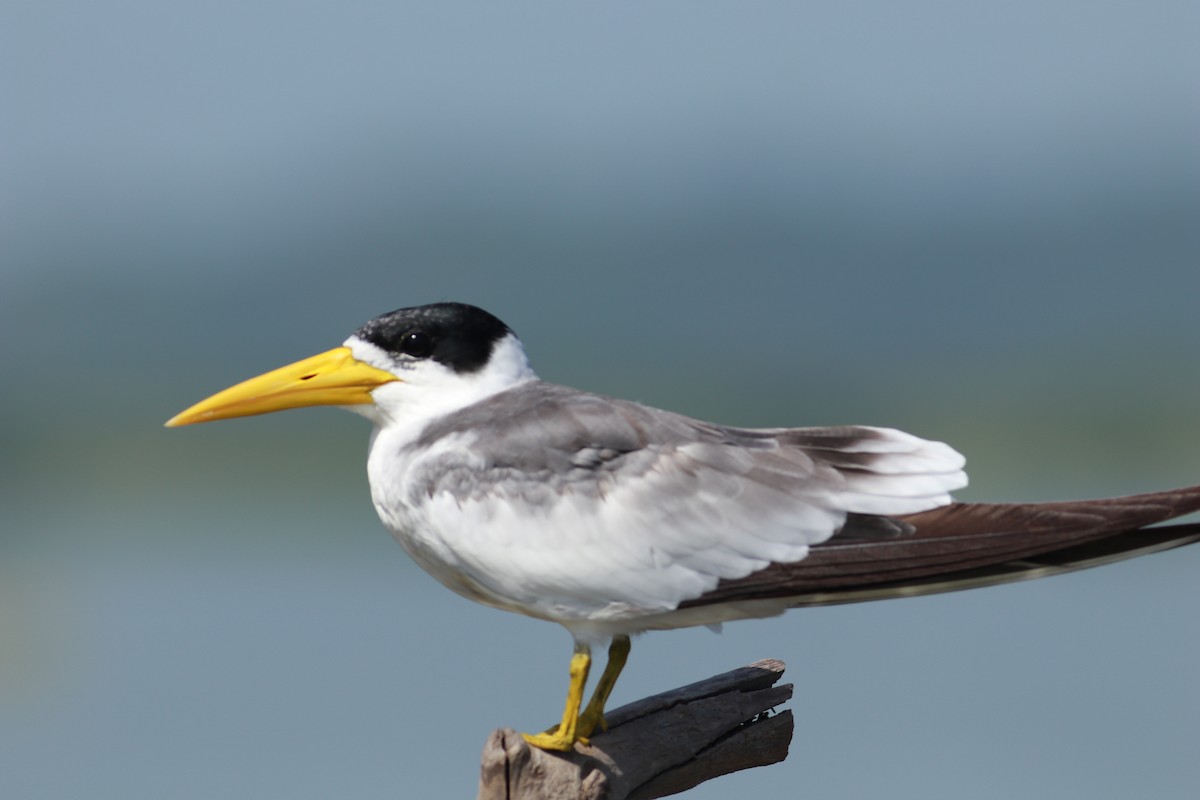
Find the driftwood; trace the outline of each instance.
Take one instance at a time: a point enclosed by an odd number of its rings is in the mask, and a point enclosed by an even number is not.
[[[685,791],[707,780],[739,770],[776,763],[786,758],[794,726],[790,709],[774,715],[769,711],[792,697],[792,684],[775,686],[785,668],[784,662],[768,659],[689,685],[637,701],[607,713],[608,731],[591,736],[589,745],[578,744],[571,753],[552,753],[531,747],[512,729],[494,730],[484,746],[478,800],[558,800],[565,797],[586,800],[649,800]]]

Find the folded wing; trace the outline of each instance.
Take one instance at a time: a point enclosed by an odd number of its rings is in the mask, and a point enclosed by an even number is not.
[[[906,525],[882,519],[934,509],[951,502],[949,492],[966,484],[962,456],[945,445],[885,428],[742,429],[719,426],[631,403],[538,382],[520,386],[447,418],[424,433],[419,444],[430,455],[413,470],[407,503],[423,504],[441,539],[429,546],[453,552],[455,570],[468,575],[494,603],[551,617],[621,618],[668,610],[777,563],[798,562],[844,527],[849,515],[874,515],[876,528],[906,530]]]
[[[1200,541],[1200,524],[1146,527],[1200,510],[1200,486],[1174,490],[1090,501],[1026,504],[954,504],[891,521],[891,526],[874,517],[851,517],[842,531],[824,543],[813,547],[803,562],[772,565],[745,578],[721,582],[717,589],[682,605],[686,607],[767,598],[786,599],[791,606],[824,605],[936,593],[1006,583],[1087,568]]]

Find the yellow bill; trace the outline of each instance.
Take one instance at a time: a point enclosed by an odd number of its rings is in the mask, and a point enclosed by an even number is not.
[[[338,347],[248,380],[216,394],[187,409],[165,423],[167,428],[236,417],[263,414],[285,409],[321,405],[355,405],[372,403],[371,391],[384,384],[399,380],[395,375],[368,365],[355,359],[348,347]]]

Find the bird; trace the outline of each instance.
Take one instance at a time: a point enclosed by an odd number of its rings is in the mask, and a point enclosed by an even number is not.
[[[629,656],[632,636],[650,631],[775,616],[793,608],[932,594],[1047,576],[1190,544],[1200,540],[1200,524],[1153,525],[1200,510],[1200,486],[1097,500],[1031,503],[962,503],[950,494],[968,484],[964,457],[948,445],[889,428],[857,425],[786,428],[738,428],[539,380],[515,331],[491,313],[465,303],[441,302],[391,311],[367,321],[337,347],[237,384],[188,408],[165,423],[174,427],[308,406],[339,406],[373,422],[367,466],[372,502],[382,522],[414,561],[451,590],[482,604],[563,625],[573,637],[567,696],[559,724],[524,738],[534,747],[567,752],[605,729],[604,709]],[[584,700],[594,649],[608,645],[607,660],[588,701]]]

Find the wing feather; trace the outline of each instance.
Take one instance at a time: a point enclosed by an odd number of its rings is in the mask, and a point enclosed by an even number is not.
[[[862,535],[855,519],[841,533],[814,549],[803,563],[775,564],[745,578],[722,582],[718,589],[684,605],[704,605],[778,598],[790,605],[822,605],[928,594],[1011,582],[1095,566],[1200,541],[1200,524],[1146,527],[1200,510],[1200,486],[1099,500],[1027,504],[954,504],[899,520],[907,529],[896,536]]]
[[[466,581],[475,599],[554,619],[621,619],[670,610],[715,589],[719,582],[741,579],[777,563],[796,563],[842,527],[848,514],[908,515],[950,503],[949,492],[966,484],[962,456],[945,445],[886,428],[745,429],[719,426],[633,403],[535,381],[514,388],[433,422],[411,446],[405,473],[391,486],[373,487],[380,512],[394,500],[420,510],[421,527],[399,518],[389,524],[418,560],[448,583]]]

